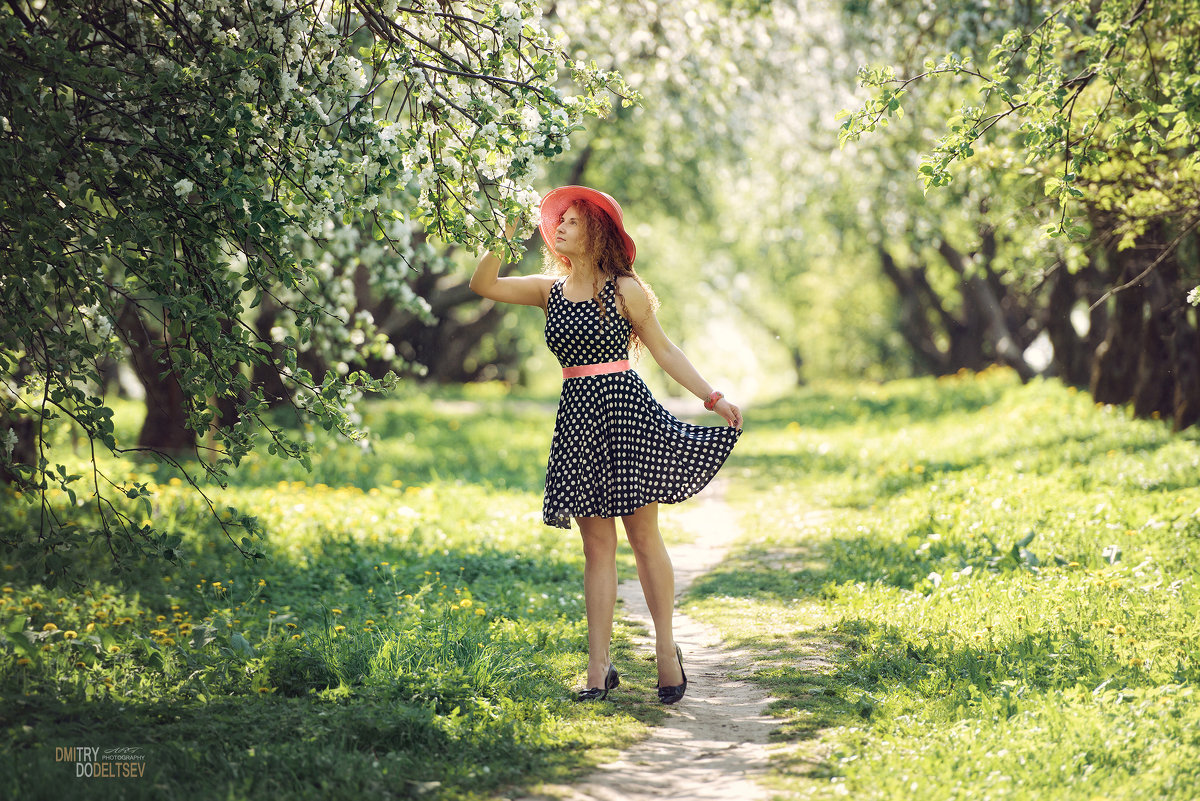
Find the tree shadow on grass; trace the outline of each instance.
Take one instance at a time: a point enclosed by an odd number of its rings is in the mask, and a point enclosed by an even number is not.
[[[555,714],[553,706],[531,709],[527,720],[472,731],[471,721],[462,717],[451,726],[429,709],[399,703],[385,694],[342,697],[217,698],[206,703],[167,701],[152,703],[66,700],[43,695],[15,706],[22,719],[39,723],[34,731],[17,733],[5,747],[7,767],[0,788],[8,798],[59,800],[67,782],[75,799],[148,798],[430,799],[476,797],[474,793],[528,780],[561,781],[594,764],[583,741],[546,742],[539,734],[540,718]],[[56,759],[56,747],[134,748],[144,764],[144,776],[100,779],[76,778],[76,762]]]
[[[919,421],[936,419],[949,414],[975,412],[995,403],[1014,387],[1003,383],[965,380],[936,386],[922,381],[898,382],[880,388],[878,393],[863,392],[860,385],[828,388],[810,388],[802,395],[789,397],[753,408],[754,425],[784,426],[794,421],[807,428],[824,429],[858,424],[877,419]]]
[[[685,602],[734,599],[756,602],[780,611],[772,628],[763,631],[750,624],[728,637],[729,644],[756,652],[753,679],[777,699],[771,710],[785,720],[775,737],[796,747],[784,750],[775,766],[787,775],[821,779],[837,773],[818,745],[823,732],[831,727],[860,724],[876,715],[884,703],[925,710],[945,720],[1006,718],[1043,705],[1045,695],[1082,688],[1090,694],[1111,686],[1112,690],[1155,688],[1165,680],[1116,655],[1109,634],[1049,628],[970,632],[954,635],[914,636],[890,624],[859,618],[841,618],[833,625],[801,626],[786,622],[795,619],[787,610],[823,598],[844,582],[884,582],[901,587],[914,584],[928,567],[912,563],[912,550],[863,539],[848,545],[838,542],[806,544],[790,549],[749,549],[693,582]],[[1200,676],[1176,674],[1170,681],[1194,683]],[[768,619],[770,613],[758,612],[754,620]],[[872,550],[872,558],[862,558],[863,551]]]
[[[1085,432],[1077,433],[1061,432],[1035,439],[1015,440],[1005,447],[953,455],[953,447],[933,449],[939,455],[921,460],[918,466],[865,462],[859,454],[835,449],[814,449],[803,452],[773,452],[737,454],[735,458],[739,467],[767,482],[784,482],[801,475],[812,481],[822,476],[853,481],[853,487],[836,501],[841,508],[862,508],[903,495],[915,489],[961,474],[1021,461],[1021,474],[1033,476],[1052,474],[1066,467],[1074,469],[1109,459],[1114,453],[1148,457],[1172,443],[1171,439],[1150,434],[1132,439],[1128,435],[1098,436]],[[1131,488],[1170,491],[1195,486],[1195,477],[1182,469],[1171,477],[1155,481],[1152,487],[1143,486],[1136,477],[1122,478]],[[1095,491],[1099,489],[1086,471],[1080,471],[1080,491]]]
[[[562,671],[585,660],[582,602],[577,601],[581,561],[573,555],[471,543],[458,547],[392,541],[366,545],[333,533],[316,541],[307,561],[278,556],[266,566],[223,559],[196,534],[193,543],[203,555],[194,565],[139,581],[128,597],[147,613],[119,639],[123,670],[110,690],[100,686],[106,660],[89,669],[47,670],[25,696],[10,673],[0,688],[0,738],[11,769],[0,782],[0,797],[61,797],[60,781],[74,781],[75,765],[55,761],[55,747],[140,747],[147,757],[144,779],[79,780],[82,798],[286,797],[291,798],[462,798],[480,790],[542,781],[557,782],[596,764],[597,741],[618,742],[660,711],[633,699],[615,705],[573,705]],[[415,654],[439,648],[448,655],[436,667],[389,670],[374,665],[397,642]],[[199,646],[170,622],[154,623],[155,615],[187,614],[198,630],[204,614],[216,614],[213,643]],[[268,612],[277,632],[291,622],[304,639],[292,644],[287,631],[272,644],[262,641]],[[485,661],[503,677],[487,684],[473,674],[475,663]],[[178,643],[168,646],[146,634],[154,625],[170,627]],[[423,594],[419,610],[396,595],[396,591]],[[238,595],[210,590],[215,575]],[[271,581],[259,589],[253,579],[264,566]],[[470,597],[475,606],[451,613],[450,606]],[[260,694],[245,676],[267,676]],[[251,627],[239,647],[231,632]],[[345,624],[347,633],[333,637],[329,627]],[[460,637],[456,620],[477,639]],[[628,647],[619,630],[614,649]],[[243,591],[255,602],[242,610]],[[225,620],[244,618],[227,632]]]

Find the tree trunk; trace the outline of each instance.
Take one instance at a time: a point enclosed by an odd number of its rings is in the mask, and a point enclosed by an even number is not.
[[[1141,346],[1137,361],[1136,377],[1133,390],[1133,407],[1135,416],[1144,418],[1164,416],[1169,417],[1175,392],[1175,380],[1172,368],[1168,340],[1171,335],[1169,316],[1152,306],[1142,330]]]
[[[1003,289],[994,273],[988,272],[995,282],[990,284],[988,278],[970,270],[965,256],[943,239],[939,244],[939,253],[960,278],[960,289],[963,299],[963,318],[966,325],[967,340],[958,346],[966,351],[963,357],[979,362],[979,367],[968,363],[961,365],[974,369],[981,369],[993,360],[985,356],[983,345],[988,344],[997,360],[1015,369],[1024,382],[1030,380],[1036,373],[1024,358],[1023,352],[1011,329],[997,292]],[[994,240],[988,229],[983,239],[986,248],[994,253]]]
[[[1052,345],[1054,355],[1053,370],[1068,384],[1074,386],[1085,386],[1088,382],[1091,353],[1084,340],[1076,330],[1071,318],[1079,298],[1079,278],[1070,273],[1064,265],[1060,265],[1052,278],[1045,323],[1045,329]]]
[[[1141,342],[1144,316],[1145,292],[1140,284],[1117,293],[1113,299],[1113,308],[1105,340],[1096,350],[1091,369],[1090,391],[1096,403],[1123,404],[1132,399],[1138,370],[1138,348]],[[1142,271],[1131,250],[1110,253],[1110,258],[1117,263],[1121,283],[1131,281]]]
[[[127,303],[117,319],[117,326],[130,353],[130,364],[145,390],[146,415],[136,444],[140,447],[175,454],[195,450],[195,432],[188,428],[183,390],[166,357],[161,344],[156,339],[132,303]]]
[[[1200,422],[1200,327],[1190,322],[1188,318],[1192,316],[1198,316],[1194,311],[1184,307],[1180,314],[1180,322],[1176,327],[1172,341],[1172,348],[1175,356],[1176,376],[1172,418],[1173,430],[1179,431],[1196,424]]]
[[[878,254],[882,271],[895,288],[900,307],[899,315],[900,333],[911,348],[920,370],[939,375],[949,373],[947,357],[936,344],[934,331],[921,298],[921,291],[915,274],[918,270],[902,270],[887,250],[880,246]],[[952,321],[934,296],[933,301],[941,319]]]
[[[261,341],[272,343],[267,362],[254,364],[252,371],[252,384],[263,391],[265,399],[272,408],[283,404],[288,396],[277,365],[282,361],[283,353],[281,346],[275,344],[271,332],[276,323],[280,307],[269,297],[265,295],[258,309],[258,315],[255,325],[255,333]]]

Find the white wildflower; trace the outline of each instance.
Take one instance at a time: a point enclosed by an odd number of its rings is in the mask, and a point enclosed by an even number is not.
[[[0,454],[5,462],[10,462],[13,451],[18,440],[13,428],[10,428],[0,436]]]
[[[194,187],[194,184],[190,179],[184,178],[176,182],[173,187],[177,196],[181,197],[185,197],[193,191]]]

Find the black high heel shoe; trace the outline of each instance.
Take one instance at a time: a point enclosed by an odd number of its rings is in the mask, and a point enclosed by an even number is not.
[[[679,662],[681,673],[684,678],[681,685],[665,687],[656,685],[658,696],[661,703],[666,704],[674,704],[683,698],[687,688],[687,678],[683,668],[681,649],[676,645],[676,655]]]
[[[603,688],[597,687],[589,688],[584,690],[578,691],[576,700],[581,702],[586,701],[602,701],[606,699],[609,691],[618,687],[620,682],[619,675],[613,666],[610,663],[605,678]]]

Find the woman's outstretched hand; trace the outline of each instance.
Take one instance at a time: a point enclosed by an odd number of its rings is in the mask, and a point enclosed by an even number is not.
[[[722,398],[717,401],[712,410],[718,414],[727,421],[730,426],[740,430],[743,425],[743,418],[739,407]]]

